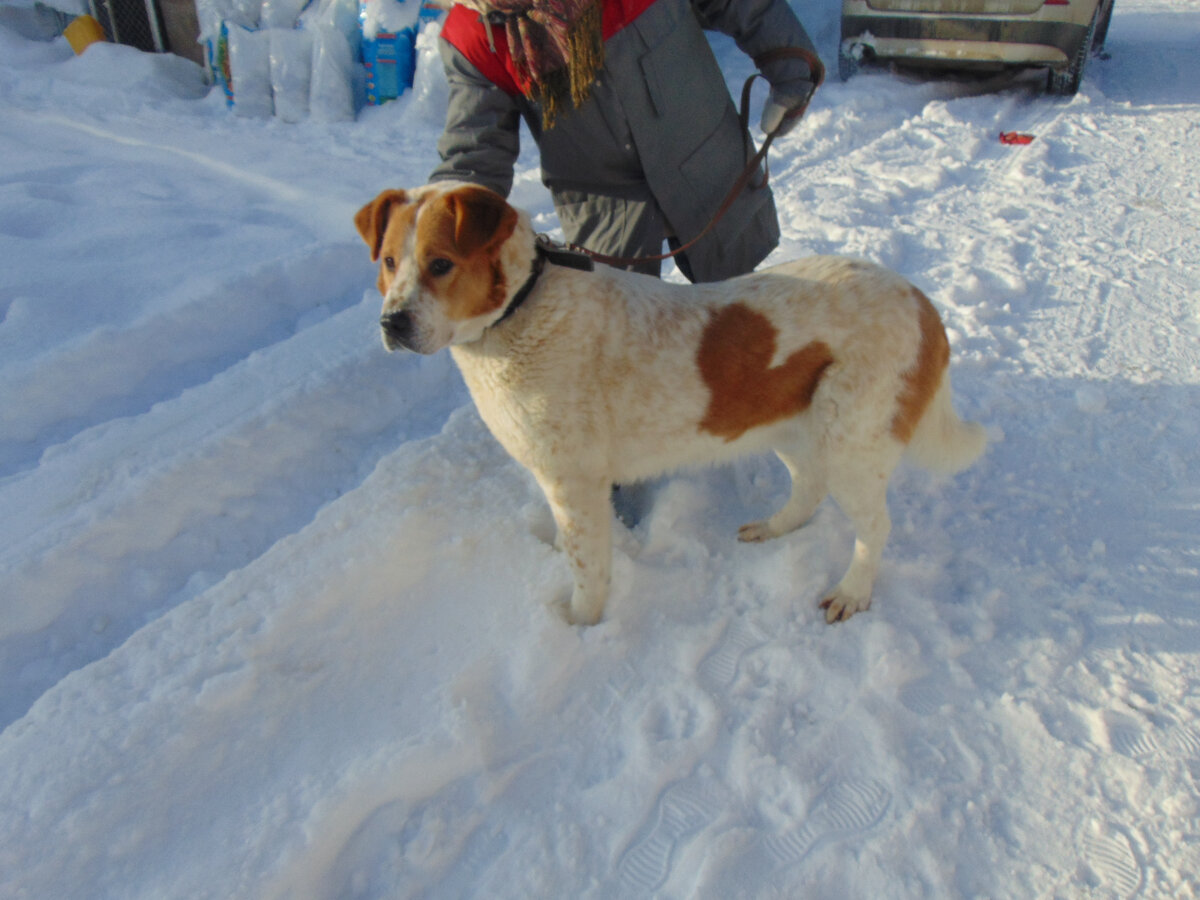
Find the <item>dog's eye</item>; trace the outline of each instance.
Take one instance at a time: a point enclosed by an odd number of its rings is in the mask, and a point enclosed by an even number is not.
[[[444,258],[435,258],[428,264],[428,270],[430,274],[436,277],[444,276],[452,269],[454,264],[451,260]]]
[[[384,265],[386,269],[390,272],[394,272],[396,269],[396,263],[394,257],[389,256],[384,259]]]

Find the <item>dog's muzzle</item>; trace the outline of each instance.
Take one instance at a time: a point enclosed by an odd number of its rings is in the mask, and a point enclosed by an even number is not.
[[[400,311],[381,316],[380,322],[385,346],[389,351],[399,348],[412,349],[413,323],[411,315],[405,311]]]

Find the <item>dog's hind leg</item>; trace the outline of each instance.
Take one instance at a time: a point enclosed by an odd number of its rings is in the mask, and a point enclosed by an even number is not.
[[[770,518],[741,526],[737,537],[744,542],[760,542],[781,536],[799,528],[809,521],[828,492],[822,457],[809,446],[790,449],[786,452],[777,450],[776,454],[786,467],[791,478],[791,492],[788,500],[783,507]]]
[[[609,480],[539,477],[539,482],[550,506],[558,529],[558,544],[567,556],[576,583],[567,611],[567,619],[571,624],[588,625],[597,623],[602,616],[609,592],[611,577],[611,525],[612,511],[610,499],[611,484]]]
[[[872,590],[891,525],[887,507],[887,487],[893,463],[862,468],[837,466],[840,471],[831,473],[830,485],[833,498],[850,520],[855,530],[856,538],[851,564],[839,583],[820,605],[826,612],[826,620],[830,623],[845,620],[855,613],[870,608]]]

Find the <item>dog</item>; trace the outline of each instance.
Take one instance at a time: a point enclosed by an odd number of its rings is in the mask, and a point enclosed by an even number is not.
[[[483,420],[508,453],[530,471],[547,497],[575,581],[566,616],[574,625],[599,622],[611,588],[611,486],[643,480],[682,467],[723,463],[772,449],[791,473],[791,496],[773,516],[741,527],[739,540],[757,542],[781,536],[806,523],[829,494],[856,529],[853,558],[844,576],[820,603],[830,624],[867,609],[890,526],[886,498],[889,477],[904,456],[933,471],[956,472],[971,464],[986,448],[984,428],[961,420],[953,410],[948,366],[951,350],[938,312],[922,292],[895,273],[863,260],[830,256],[805,258],[718,283],[682,286],[603,265],[586,272],[536,238],[528,216],[488,189],[459,182],[440,182],[410,190],[386,190],[356,213],[355,223],[379,268],[382,340],[386,349],[432,354],[448,346]]]

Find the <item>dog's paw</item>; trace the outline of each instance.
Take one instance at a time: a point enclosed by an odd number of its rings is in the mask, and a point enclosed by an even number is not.
[[[566,620],[569,625],[585,627],[593,626],[599,623],[602,617],[602,611],[587,611],[578,613],[568,607],[566,610]]]
[[[742,542],[763,542],[779,536],[777,532],[770,527],[769,520],[762,520],[741,526],[738,532],[738,540]]]
[[[596,614],[589,611],[587,615],[582,614],[575,611],[568,600],[562,599],[548,604],[549,611],[561,619],[563,623],[569,626],[589,627],[598,624],[602,617],[602,613]]]
[[[856,613],[867,610],[871,604],[871,599],[869,595],[865,597],[855,597],[841,590],[835,589],[832,595],[823,600],[820,604],[820,608],[824,610],[827,623],[831,624],[844,621]]]
[[[565,617],[568,624],[576,626],[590,626],[598,624],[603,615],[604,607],[604,602],[589,602],[576,595],[571,600],[564,608]]]

